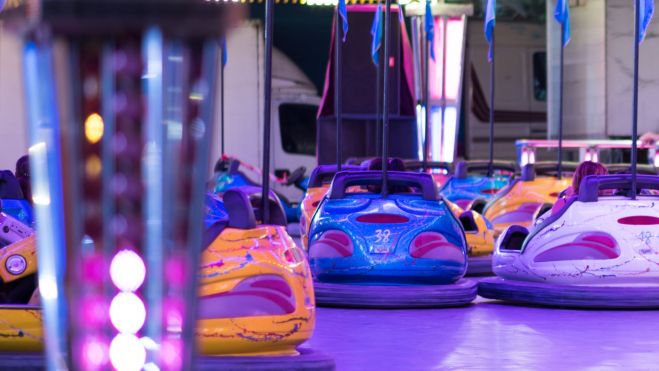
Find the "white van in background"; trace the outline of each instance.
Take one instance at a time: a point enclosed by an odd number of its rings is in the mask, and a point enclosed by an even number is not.
[[[224,73],[225,78],[224,91],[224,154],[259,168],[263,168],[262,142],[263,138],[264,88],[264,48],[263,27],[260,22],[250,21],[237,28],[230,31],[227,40],[227,62]],[[271,149],[270,166],[271,172],[279,175],[285,172],[291,173],[302,166],[310,173],[316,165],[316,117],[320,98],[314,85],[298,66],[279,50],[273,48],[272,81],[271,129]],[[212,165],[222,156],[222,145],[221,128],[222,116],[220,100],[222,95],[218,94],[216,108],[216,122],[211,151]],[[284,186],[273,183],[274,189],[293,202],[301,198],[302,192],[293,186]],[[261,183],[260,176],[249,172],[245,172],[254,182]],[[218,90],[222,82],[218,77]]]
[[[520,138],[531,139],[547,139],[547,87],[546,28],[545,24],[500,21],[496,24],[495,47],[495,100],[494,151],[496,159],[507,160],[516,160],[515,141]],[[468,24],[464,74],[464,80],[465,153],[469,159],[487,159],[489,151],[490,66],[487,58],[489,47],[484,38],[482,20],[470,20]]]

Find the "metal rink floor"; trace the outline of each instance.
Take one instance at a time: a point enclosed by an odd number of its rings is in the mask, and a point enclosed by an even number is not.
[[[520,306],[478,298],[475,304],[462,308],[411,310],[375,310],[318,308],[315,335],[305,346],[321,351],[336,358],[337,370],[500,370],[507,369],[530,370],[659,370],[659,313],[655,311],[575,310]]]

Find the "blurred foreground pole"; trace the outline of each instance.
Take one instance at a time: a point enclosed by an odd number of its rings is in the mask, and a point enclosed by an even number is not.
[[[39,283],[42,299],[48,369],[142,369],[179,370],[192,368],[196,295],[196,275],[201,247],[203,201],[213,123],[213,106],[219,53],[218,46],[230,13],[227,6],[216,2],[188,0],[40,0],[8,3],[1,15],[6,25],[25,36],[24,63],[35,206],[37,216]]]

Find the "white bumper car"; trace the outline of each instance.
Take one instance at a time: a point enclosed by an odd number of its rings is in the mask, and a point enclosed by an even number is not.
[[[586,176],[580,187],[579,195],[572,197],[560,211],[546,217],[529,231],[524,227],[514,225],[507,228],[497,242],[493,258],[493,271],[499,277],[483,280],[479,285],[479,295],[487,298],[541,305],[593,308],[659,308],[659,195],[655,194],[659,187],[659,176],[637,175],[637,197],[632,197],[631,175]]]

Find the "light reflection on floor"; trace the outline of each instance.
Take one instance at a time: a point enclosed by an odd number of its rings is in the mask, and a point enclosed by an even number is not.
[[[318,308],[316,333],[306,346],[334,356],[338,370],[457,370],[471,369],[488,370],[513,369],[536,370],[642,370],[655,369],[659,363],[659,313],[655,311],[602,311],[555,309],[515,306],[479,299],[477,304],[464,308],[424,310],[367,310]]]

